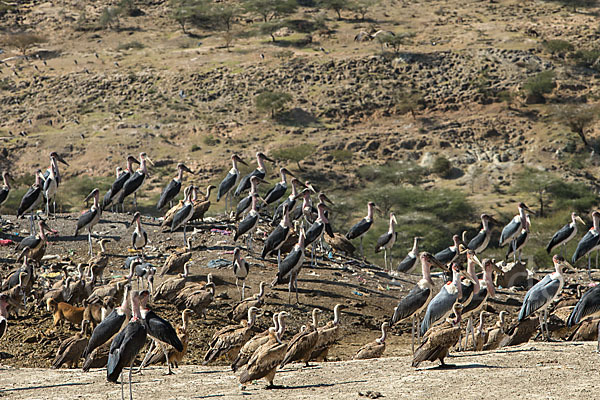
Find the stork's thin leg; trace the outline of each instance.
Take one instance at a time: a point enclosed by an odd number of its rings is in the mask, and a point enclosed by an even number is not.
[[[132,372],[133,362],[134,362],[133,360],[129,368],[129,386],[130,400],[133,400],[132,391]]]
[[[361,235],[360,240],[360,247],[361,259],[364,259],[363,246],[363,238]]]
[[[544,311],[544,323],[546,330],[546,337],[547,341],[550,341],[550,334],[548,326],[548,311],[547,307]]]
[[[516,239],[513,239],[512,242],[513,258],[513,262],[516,263]]]
[[[49,198],[46,198],[46,218],[49,218]]]
[[[56,202],[54,197],[53,202],[53,218],[56,219]]]
[[[236,288],[238,292],[239,294],[240,292],[240,290],[238,282],[238,278],[236,276]],[[243,296],[242,299],[243,301]]]
[[[419,346],[421,344],[421,340],[420,329],[417,329],[417,334],[418,342]],[[421,321],[420,317],[421,316],[417,317],[417,327],[420,327],[421,323]]]
[[[155,345],[155,341],[153,340],[151,341],[150,347],[140,366],[136,372],[139,373],[142,371],[143,367],[145,367],[148,360],[152,351],[153,350]]]
[[[474,329],[473,322],[473,318],[471,315],[470,320],[470,327],[472,339],[473,351],[477,350],[476,349],[476,345]]]
[[[415,316],[413,313],[412,320],[411,339],[411,347],[413,355],[414,355],[415,334]]]
[[[169,375],[173,374],[172,369],[171,371],[171,366],[169,362],[168,353],[165,346],[163,346],[163,344],[159,342],[157,344],[163,352],[163,355],[164,353],[166,364],[167,362],[168,370],[167,375]]]
[[[242,301],[245,297],[245,280],[243,280],[242,283],[241,299]]]
[[[291,304],[291,295],[293,280],[293,276],[294,275],[290,274],[288,290],[288,304]]]
[[[543,319],[543,313],[539,313],[539,320],[542,337],[542,340],[544,340],[544,336]]]
[[[93,253],[92,245],[91,234],[91,227],[88,227],[88,236],[89,252],[90,257]]]
[[[281,251],[282,250],[278,249],[277,260],[278,269],[279,269],[281,262]]]
[[[121,396],[122,400],[124,400],[124,383],[123,385],[124,378],[124,374],[122,370],[121,375],[121,380],[120,378],[121,384]]]
[[[187,223],[185,225],[184,223],[183,230],[184,242],[187,249],[188,244],[187,243],[186,231],[186,227]]]
[[[299,304],[298,287],[298,282],[297,284],[298,277],[298,273],[295,273],[294,276],[295,276],[294,283],[296,295],[296,304]]]
[[[388,249],[384,248],[384,266],[386,272],[387,270],[387,250]]]
[[[598,323],[597,331],[598,337],[597,352],[599,352],[600,354],[600,320]]]
[[[463,351],[462,346],[462,330],[459,330],[459,336],[458,347],[458,351]],[[467,340],[466,338],[465,340]]]

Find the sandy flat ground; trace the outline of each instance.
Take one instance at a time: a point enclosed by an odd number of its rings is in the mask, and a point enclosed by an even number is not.
[[[265,390],[262,380],[241,390],[236,376],[224,367],[182,366],[175,375],[165,377],[163,368],[153,368],[145,372],[143,376],[134,375],[134,398],[178,399],[191,398],[236,398],[247,397],[277,399],[356,399],[370,391],[389,398],[429,399],[433,398],[488,399],[513,399],[517,398],[538,399],[591,399],[600,387],[597,377],[600,360],[593,343],[546,343],[530,342],[520,346],[489,352],[465,353],[446,359],[455,366],[441,369],[434,364],[423,364],[420,369],[410,368],[410,357],[396,357],[365,361],[352,361],[325,363],[300,371],[297,363],[277,373],[275,381],[281,388]],[[0,367],[0,397],[15,399],[112,399],[120,397],[120,386],[105,381],[105,369],[83,374],[78,370],[58,370]]]

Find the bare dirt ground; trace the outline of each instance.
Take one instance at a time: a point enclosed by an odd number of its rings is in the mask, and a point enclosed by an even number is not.
[[[434,365],[425,365],[419,369],[410,368],[410,357],[394,357],[365,361],[330,362],[300,371],[297,363],[278,373],[275,381],[281,388],[266,391],[262,382],[255,383],[242,390],[234,374],[222,367],[183,366],[172,376],[165,376],[162,368],[149,369],[143,376],[134,375],[134,398],[157,398],[166,399],[189,398],[232,398],[249,397],[276,399],[358,399],[371,392],[373,399],[379,394],[388,399],[406,398],[419,399],[431,398],[490,399],[591,399],[600,386],[595,378],[600,363],[592,343],[529,343],[505,350],[465,354],[447,359],[455,367],[439,368]],[[15,399],[72,399],[77,398],[96,399],[119,398],[120,387],[106,382],[104,369],[82,374],[79,370],[58,370],[0,367],[0,397]]]

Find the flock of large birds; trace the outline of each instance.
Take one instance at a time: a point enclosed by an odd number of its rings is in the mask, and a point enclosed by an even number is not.
[[[36,274],[43,261],[49,233],[54,231],[47,225],[61,182],[59,163],[68,164],[59,154],[51,152],[49,169],[36,171],[35,182],[24,194],[16,214],[18,218],[29,215],[31,234],[16,245],[17,262],[24,262],[3,279],[0,297],[0,341],[9,328],[9,315],[17,315],[32,298],[44,304],[53,315],[55,327],[67,322],[81,326],[81,331],[60,343],[53,365],[76,367],[81,359],[85,360],[83,369],[106,368],[108,381],[120,383],[123,397],[123,371],[129,367],[129,391],[132,398],[131,375],[135,359],[150,337],[151,346],[139,369],[151,364],[166,362],[169,372],[182,361],[188,346],[188,322],[193,313],[204,316],[215,295],[215,286],[209,273],[206,283],[189,281],[190,251],[170,256],[158,275],[173,275],[154,287],[155,268],[143,259],[148,237],[137,209],[136,194],[148,176],[148,163],[153,163],[146,153],[127,157],[126,168],[116,167],[116,179],[101,201],[99,189],[94,189],[85,200],[93,200],[92,206],[79,217],[74,235],[87,232],[90,257],[88,264],[78,264],[78,275],[72,277],[65,268],[62,280],[51,282]],[[162,221],[163,231],[183,230],[186,251],[192,246],[186,232],[189,222],[203,218],[210,205],[211,190],[217,189],[217,201],[225,198],[226,217],[237,221],[233,242],[245,235],[247,252],[252,252],[253,236],[261,219],[274,227],[264,242],[260,257],[277,256],[277,273],[270,285],[287,284],[290,304],[294,290],[299,303],[297,279],[304,264],[307,247],[312,246],[310,264],[315,263],[315,254],[333,251],[350,253],[355,250],[350,240],[359,239],[362,259],[362,238],[374,223],[375,204],[369,201],[366,215],[344,235],[334,233],[328,219],[332,202],[322,191],[318,193],[310,182],[303,183],[286,168],[280,168],[281,180],[261,198],[257,187],[265,182],[267,156],[259,151],[256,155],[257,168],[242,178],[237,163],[248,164],[237,155],[231,156],[232,166],[218,188],[209,185],[204,196],[194,184],[185,187],[183,200],[175,201],[182,188],[183,174],[193,172],[181,162],[177,166],[177,175],[164,189],[157,205],[159,210],[169,207]],[[384,351],[387,332],[390,326],[402,322],[412,322],[413,367],[424,361],[443,361],[450,349],[457,345],[459,350],[468,348],[470,335],[473,349],[494,348],[490,343],[506,330],[504,326],[505,311],[500,313],[500,320],[486,342],[481,339],[486,300],[495,296],[494,275],[504,272],[493,259],[476,257],[488,247],[493,226],[499,223],[491,216],[483,213],[481,231],[470,240],[454,235],[452,245],[436,254],[418,251],[420,237],[415,238],[412,250],[395,268],[387,255],[396,241],[396,216],[392,213],[389,220],[389,230],[378,239],[375,251],[384,251],[385,268],[389,266],[391,275],[412,272],[420,260],[422,278],[396,306],[390,319],[381,325],[382,336],[360,348],[354,359],[380,358]],[[237,246],[233,252],[232,268],[237,284],[241,282],[241,299],[228,314],[233,323],[215,332],[205,356],[204,364],[227,356],[233,371],[238,371],[241,385],[263,378],[272,386],[276,372],[289,363],[326,360],[329,349],[340,339],[340,304],[335,306],[333,320],[319,327],[320,308],[313,309],[309,320],[288,342],[284,341],[286,310],[273,314],[273,326],[261,333],[254,324],[262,312],[266,282],[260,283],[260,293],[246,299],[244,281],[251,265],[242,257],[242,249]],[[127,258],[125,264],[130,273],[124,278],[105,280],[102,274],[108,263],[105,245],[109,239],[97,239],[101,249],[97,255],[92,255],[92,232],[105,209],[124,210],[124,199],[133,195],[135,229],[131,238],[131,247],[139,254]],[[549,307],[560,295],[565,282],[563,270],[573,268],[561,255],[553,255],[554,271],[535,284],[526,294],[518,318],[520,322],[538,314],[542,339],[550,339],[547,321]],[[502,229],[499,245],[508,247],[507,257],[520,258],[529,234],[531,209],[520,202],[517,215]],[[568,326],[576,325],[588,318],[600,315],[600,284],[583,294],[568,319]],[[600,249],[600,212],[593,211],[593,225],[580,241],[572,259],[573,263],[587,254],[589,274],[591,252]],[[175,327],[148,307],[149,299],[175,304],[182,311],[182,325]],[[577,235],[577,223],[585,222],[573,212],[572,220],[553,236],[547,247],[548,254],[561,247]],[[10,195],[10,174],[3,172],[4,185],[0,189],[0,206]],[[436,294],[431,269],[438,268],[446,282]],[[467,321],[463,342],[461,325],[463,320]],[[473,318],[480,320],[476,336]],[[45,206],[45,218],[41,218],[40,206]],[[132,280],[137,280],[137,290],[132,290]],[[233,198],[241,199],[234,209]],[[290,177],[291,193],[286,197]],[[38,293],[33,288],[37,279]]]

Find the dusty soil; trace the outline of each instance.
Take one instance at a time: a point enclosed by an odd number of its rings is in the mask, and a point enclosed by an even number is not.
[[[162,368],[153,368],[145,372],[143,376],[133,375],[134,398],[207,398],[211,397],[236,398],[249,396],[273,399],[359,399],[370,393],[390,399],[405,398],[417,399],[453,397],[463,399],[509,399],[525,397],[529,399],[590,399],[600,386],[594,378],[600,363],[592,343],[529,343],[506,350],[465,354],[446,359],[455,366],[442,369],[434,365],[425,365],[419,369],[411,368],[409,356],[385,358],[367,361],[350,361],[323,363],[301,371],[297,363],[277,373],[275,381],[281,388],[265,391],[262,381],[251,385],[242,390],[234,374],[222,367],[183,366],[172,376],[165,376]],[[70,398],[103,399],[119,397],[120,386],[106,383],[104,370],[83,373],[78,370],[54,370],[0,367],[0,395],[13,399],[61,399]]]

